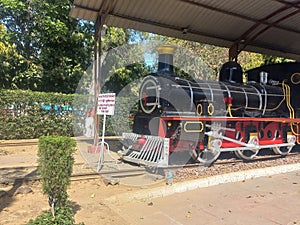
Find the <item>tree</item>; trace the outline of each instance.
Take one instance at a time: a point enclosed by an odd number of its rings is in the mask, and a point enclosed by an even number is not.
[[[295,60],[288,59],[281,57],[276,57],[268,55],[264,55],[263,57],[264,65],[272,64],[277,63],[291,62]]]
[[[17,52],[22,58],[22,68],[14,68],[12,81],[15,88],[29,89],[43,91],[52,91],[70,93],[75,91],[78,82],[83,73],[92,62],[93,36],[93,24],[77,20],[69,17],[70,6],[72,2],[71,0],[0,0],[0,20],[5,26],[7,30],[6,38],[10,44],[15,46]]]
[[[116,72],[111,76],[109,78],[106,82],[104,86],[104,91],[107,92],[113,92],[118,94],[126,85],[130,84],[139,79],[150,72],[150,69],[145,63],[137,62],[136,63],[128,65],[120,68],[114,71]]]
[[[125,44],[129,41],[132,35],[131,36],[131,31],[127,29],[123,29],[114,27],[106,27],[105,25],[104,30],[105,28],[105,34],[102,38],[102,50],[103,52],[107,52],[111,50],[112,49]]]
[[[94,28],[93,23],[72,18],[69,15],[72,0],[0,0],[0,21],[5,25],[7,32],[6,37],[10,44],[15,46],[17,52],[22,58],[22,68],[13,68],[11,72],[11,77],[12,87],[16,88],[55,92],[74,93],[80,79],[89,66],[93,63]],[[103,38],[102,43],[102,50],[106,52],[118,46],[128,43],[132,31],[111,27],[106,27],[106,34]]]
[[[103,62],[102,67],[101,79],[102,89],[103,92],[113,92],[118,93],[128,84],[132,84],[137,80],[146,74],[151,72],[151,68],[145,63],[144,54],[144,48],[140,44],[132,42],[136,39],[141,40],[145,38],[147,34],[139,32],[133,30],[123,29],[112,27],[106,27],[106,34],[103,38],[102,43],[102,50],[106,56]]]
[[[0,80],[1,88],[9,88],[11,87],[12,79],[16,74],[15,75],[14,72],[17,68],[18,70],[20,66],[19,60],[23,59],[22,58],[16,51],[16,50],[15,46],[11,45],[6,39],[6,30],[3,24],[0,24],[0,62],[1,60],[0,67]],[[11,69],[14,68],[14,70]]]
[[[228,48],[211,45],[195,42],[171,38],[161,37],[161,36],[157,37],[165,41],[173,43],[182,47],[188,49],[197,55],[198,55],[209,68],[214,71],[214,75],[212,78],[216,79],[220,69],[223,64],[228,61]],[[264,64],[263,55],[258,53],[246,52],[241,52],[238,58],[238,61],[241,65],[244,71],[260,66]]]

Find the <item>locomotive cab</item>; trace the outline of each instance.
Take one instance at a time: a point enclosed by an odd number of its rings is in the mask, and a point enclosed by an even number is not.
[[[287,96],[290,98],[290,105],[293,109],[295,111],[294,114],[296,118],[300,118],[300,101],[295,97],[290,97],[291,96],[297,96],[300,92],[300,62],[289,62],[285,63],[280,63],[269,65],[267,65],[252,69],[246,72],[249,83],[250,82],[260,83],[261,78],[265,73],[265,81],[268,85],[280,87],[285,86]]]
[[[229,61],[222,65],[222,66],[220,69],[219,81],[223,82],[234,83],[243,84],[243,71],[241,65],[236,62],[232,61]]]

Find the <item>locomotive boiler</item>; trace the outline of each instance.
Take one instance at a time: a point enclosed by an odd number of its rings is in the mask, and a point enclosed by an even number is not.
[[[144,77],[139,92],[139,109],[134,118],[133,133],[123,133],[124,145],[122,155],[125,160],[141,164],[161,166],[167,166],[170,162],[171,156],[184,152],[189,154],[193,160],[209,165],[216,160],[221,152],[231,151],[244,160],[252,160],[261,149],[272,148],[276,154],[287,155],[296,143],[299,143],[299,119],[300,103],[292,97],[299,91],[300,77],[300,63],[291,63],[267,66],[248,71],[246,81],[240,64],[234,62],[227,62],[221,67],[218,81],[211,81],[180,77],[174,72],[173,63],[173,56],[175,48],[171,46],[160,46],[156,48],[159,53],[158,71]]]

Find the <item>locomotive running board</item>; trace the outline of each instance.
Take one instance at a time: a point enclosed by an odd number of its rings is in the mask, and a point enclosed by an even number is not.
[[[243,150],[258,150],[267,148],[282,147],[291,147],[295,146],[296,138],[294,135],[287,143],[275,144],[263,145],[259,145],[259,143],[256,144],[246,143],[230,138],[222,135],[217,132],[209,131],[211,132],[206,132],[205,134],[211,137],[217,138],[222,140],[226,140],[241,145],[240,147],[224,148],[218,148],[219,151],[224,152],[234,151]]]
[[[253,148],[245,147],[240,147],[224,148],[220,148],[220,151],[223,152],[228,152],[242,150],[252,150],[250,149],[255,150],[253,149],[257,150],[269,148],[280,147],[292,147],[296,145],[292,143],[284,143],[282,144],[266,145],[258,145]]]
[[[131,162],[136,164],[148,166],[153,167],[158,167],[162,168],[168,166],[169,156],[169,139],[156,136],[144,135],[137,134],[133,133],[122,133],[122,141],[125,146],[123,146],[123,151],[119,152],[121,157],[124,161]],[[143,138],[145,141],[142,146],[138,149],[134,148],[137,143],[139,138]]]

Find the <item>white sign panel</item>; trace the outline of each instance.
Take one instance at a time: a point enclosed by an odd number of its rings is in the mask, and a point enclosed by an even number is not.
[[[114,115],[115,101],[115,93],[106,93],[104,94],[99,94],[98,99],[98,103],[97,114],[100,115]]]

